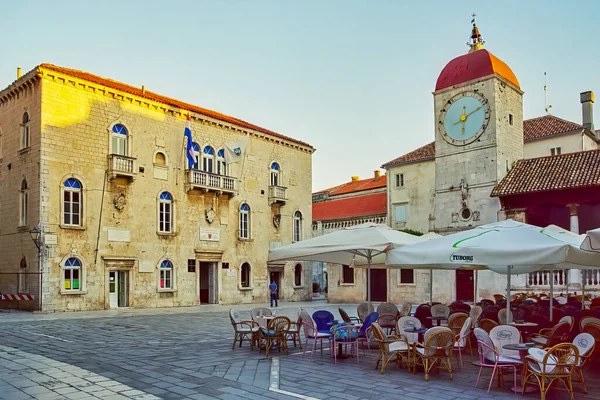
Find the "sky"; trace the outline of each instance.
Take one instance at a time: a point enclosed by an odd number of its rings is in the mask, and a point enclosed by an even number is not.
[[[544,71],[547,75],[547,98],[553,115],[581,123],[580,91],[594,90],[600,95],[600,53],[598,49],[600,2],[593,0],[571,2],[548,0],[477,2],[470,1],[334,0],[180,0],[172,2],[127,0],[19,1],[0,0],[0,89],[15,81],[17,66],[25,72],[44,62],[82,70],[117,80],[236,117],[308,143],[317,149],[313,156],[313,190],[319,190],[349,181],[353,175],[368,178],[384,163],[434,140],[433,95],[436,80],[443,67],[452,59],[467,52],[471,14],[476,12],[478,25],[488,50],[512,67],[524,92],[524,118],[544,115]],[[596,126],[600,126],[600,113],[596,111]]]

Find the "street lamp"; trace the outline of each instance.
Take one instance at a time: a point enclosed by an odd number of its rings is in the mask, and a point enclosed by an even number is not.
[[[40,239],[41,231],[38,225],[30,230],[29,233],[39,252],[40,248]]]

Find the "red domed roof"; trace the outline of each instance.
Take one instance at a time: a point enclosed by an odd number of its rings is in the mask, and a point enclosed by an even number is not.
[[[509,66],[485,49],[480,49],[458,57],[450,61],[444,68],[438,77],[435,89],[436,91],[464,83],[473,80],[495,74],[503,78],[519,88],[520,88],[519,82]]]

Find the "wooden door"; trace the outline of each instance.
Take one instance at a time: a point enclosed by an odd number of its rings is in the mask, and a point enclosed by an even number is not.
[[[387,269],[371,269],[370,289],[371,291],[371,301],[376,302],[387,302]]]
[[[200,304],[208,304],[210,298],[209,293],[210,295],[210,283],[209,270],[212,264],[208,262],[199,262],[199,275],[200,283],[199,281],[200,289]]]
[[[475,293],[474,282],[474,271],[470,270],[456,270],[456,300],[459,301],[470,302],[474,302]]]

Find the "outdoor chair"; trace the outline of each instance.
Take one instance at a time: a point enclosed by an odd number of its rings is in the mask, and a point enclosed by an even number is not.
[[[441,317],[448,318],[450,314],[450,309],[447,305],[443,304],[436,304],[431,307],[431,315],[434,317]]]
[[[500,294],[494,294],[493,297],[495,301],[496,305],[497,304],[505,303],[506,301],[506,297],[504,295]]]
[[[413,328],[421,328],[422,326],[421,321],[415,317],[407,316],[400,318],[397,322],[396,333],[407,338],[408,343],[413,344],[418,342],[419,337],[419,333],[412,333],[406,332],[406,329]]]
[[[479,319],[483,311],[481,306],[476,306],[472,307],[469,313],[469,315],[471,319],[472,324],[472,328],[475,328],[478,324]]]
[[[431,307],[426,304],[422,304],[417,307],[417,308],[415,312],[414,317],[418,319],[423,327],[430,328],[432,327],[432,320],[427,317],[432,317],[431,311]]]
[[[240,319],[239,312],[232,309],[230,309],[229,314],[230,318],[234,331],[234,339],[232,347],[232,350],[234,350],[236,343],[239,342],[239,347],[241,347],[243,341],[248,341],[250,344],[252,350],[254,345],[258,340],[259,327],[258,324],[253,321],[245,321]]]
[[[465,320],[469,318],[469,315],[465,313],[459,312],[460,313],[455,313],[450,315],[448,318],[448,328],[452,330],[455,335],[458,335],[462,328]]]
[[[508,323],[507,319],[508,313],[508,311],[505,307],[498,312],[498,320],[499,324],[503,325]]]
[[[357,364],[359,361],[359,351],[358,346],[359,342],[358,337],[358,328],[352,325],[347,325],[339,325],[335,327],[332,333],[333,339],[333,346],[332,351],[334,359],[334,363],[337,363],[337,355],[338,355],[336,350],[341,343],[346,349],[349,345],[354,355],[354,347],[356,350],[356,354]]]
[[[583,331],[586,325],[591,324],[593,324],[600,325],[600,319],[595,317],[585,317],[581,319],[579,324],[580,328],[580,331],[584,332]]]
[[[591,334],[587,333],[581,333],[575,337],[572,343],[579,350],[580,360],[578,364],[574,369],[573,373],[575,378],[582,384],[584,392],[587,394],[588,393],[583,374],[583,369],[585,365],[592,355],[595,347],[595,339]]]
[[[313,344],[311,354],[311,358],[312,358],[316,350],[317,341],[320,341],[321,347],[321,358],[323,353],[323,341],[326,340],[329,346],[332,339],[332,334],[328,331],[327,333],[318,331],[317,326],[315,322],[309,314],[304,310],[302,310],[301,315],[301,322],[303,327],[305,338],[305,345],[303,355],[309,347],[310,340],[313,340]]]
[[[258,323],[257,319],[262,316],[272,316],[272,312],[269,308],[261,307],[256,307],[258,308],[253,308],[251,311],[251,319],[258,324]]]
[[[540,400],[545,400],[547,392],[555,382],[562,382],[566,389],[569,393],[572,400],[574,399],[572,384],[572,378],[576,365],[578,365],[580,356],[577,347],[570,343],[561,343],[547,350],[548,351],[537,348],[531,348],[528,355],[525,359],[525,370],[523,388],[523,394],[528,384],[539,386],[541,394]]]
[[[299,312],[296,321],[290,322],[290,327],[287,333],[287,340],[293,342],[295,348],[297,341],[302,351],[302,342],[300,332],[302,327],[301,320],[302,316],[301,311]]]
[[[532,334],[530,337],[530,341],[543,348],[552,347],[567,340],[570,331],[570,327],[569,323],[565,322],[560,322],[552,328],[541,329],[538,334]]]
[[[377,308],[377,312],[379,315],[377,322],[382,328],[387,329],[387,333],[390,334],[395,330],[397,318],[398,310],[397,306],[391,303],[381,303]]]
[[[291,322],[289,318],[284,316],[278,316],[269,321],[267,329],[261,328],[259,354],[264,344],[266,351],[267,358],[273,346],[277,346],[279,352],[283,347],[286,351],[288,355],[287,334],[290,328],[290,324]]]
[[[459,363],[462,369],[463,368],[462,351],[466,348],[470,338],[471,330],[471,321],[469,316],[464,321],[460,333],[456,334],[454,347],[455,350],[458,350],[459,356]]]
[[[376,322],[379,316],[377,312],[373,312],[367,316],[364,321],[358,332],[358,338],[359,342],[366,342],[370,352],[370,338],[371,332],[370,328],[373,323]],[[364,351],[364,345],[363,347],[363,353]]]
[[[347,314],[348,313],[341,308],[338,308],[338,311],[343,321],[347,323],[356,324],[360,323],[360,319],[357,317],[351,317]]]
[[[497,322],[491,319],[485,318],[484,318],[479,321],[479,327],[489,333],[493,328],[498,326]]]
[[[425,380],[429,381],[429,372],[435,366],[439,368],[448,370],[452,380],[452,369],[451,360],[452,352],[454,348],[455,338],[451,330],[446,327],[434,327],[425,332],[424,339],[425,344],[417,343],[413,346],[413,356],[414,364],[413,373],[416,373],[416,366],[423,366],[425,374]]]
[[[410,316],[412,311],[412,304],[408,302],[404,302],[401,307],[400,311],[403,317],[406,316]]]
[[[450,303],[449,307],[452,313],[458,312],[469,313],[471,309],[471,306],[463,302],[457,301]]]
[[[498,386],[501,386],[503,376],[502,371],[505,369],[512,369],[514,382],[514,386],[517,387],[517,370],[523,363],[520,359],[518,360],[501,355],[487,332],[481,328],[474,328],[474,334],[477,340],[478,347],[479,363],[480,367],[475,386],[477,387],[483,368],[492,368],[492,373],[488,387],[488,393],[490,390],[497,371],[499,374]]]
[[[512,344],[511,345],[522,343],[522,339],[520,331],[516,327],[509,325],[499,325],[491,330],[489,334],[490,337],[499,354],[507,358],[511,358],[517,360],[522,360],[518,350],[512,350],[504,349],[504,345]]]
[[[334,319],[334,315],[330,312],[326,310],[318,310],[313,313],[312,317],[317,326],[318,331],[321,332],[329,333],[333,323]]]
[[[581,332],[585,333],[589,333],[595,340],[595,348],[593,352],[593,356],[595,357],[599,351],[600,349],[600,324],[591,323],[587,323]]]
[[[410,356],[411,348],[405,336],[403,335],[392,335],[386,336],[382,328],[377,323],[373,323],[371,329],[373,333],[374,339],[377,343],[379,348],[379,354],[375,368],[377,370],[381,361],[381,374],[384,374],[385,369],[390,361],[396,361],[399,367],[402,361],[404,361],[409,372],[410,372]]]
[[[364,322],[365,318],[370,314],[375,311],[373,305],[368,303],[362,303],[358,306],[357,311],[357,313],[359,318],[361,322]]]

